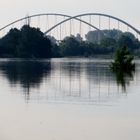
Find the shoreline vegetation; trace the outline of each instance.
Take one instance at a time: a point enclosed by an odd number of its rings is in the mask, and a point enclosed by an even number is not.
[[[51,58],[72,57],[84,57],[91,58],[89,57],[102,58],[100,57],[107,58],[113,58],[115,54],[116,51],[122,48],[124,47],[122,46],[127,46],[128,51],[132,52],[133,55],[138,58],[140,57],[140,44],[139,40],[135,38],[133,34],[128,32],[124,32],[124,33],[119,30],[102,30],[102,32],[107,35],[100,34],[100,39],[97,31],[91,31],[86,34],[84,39],[79,35],[81,34],[77,34],[77,36],[73,36],[73,35],[65,37],[62,41],[58,42],[53,36],[46,36],[41,32],[39,28],[30,27],[29,25],[25,25],[20,29],[15,28],[10,30],[4,37],[0,38],[0,58],[30,58],[34,59],[39,58]]]

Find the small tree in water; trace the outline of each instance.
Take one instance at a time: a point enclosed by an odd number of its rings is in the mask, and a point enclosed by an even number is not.
[[[123,90],[126,91],[126,84],[130,83],[129,82],[129,79],[133,79],[133,75],[135,71],[135,64],[133,63],[134,57],[128,50],[129,49],[125,46],[120,48],[116,51],[116,52],[114,60],[114,62],[112,62],[111,67],[116,77],[117,83],[119,85],[121,85]]]
[[[115,71],[120,70],[127,72],[130,71],[135,70],[135,64],[133,62],[134,57],[133,54],[132,56],[125,45],[124,47],[120,48],[116,51],[114,62],[111,64],[111,68]]]

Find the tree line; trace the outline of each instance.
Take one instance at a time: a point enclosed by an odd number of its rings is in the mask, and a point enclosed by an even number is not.
[[[139,40],[135,38],[135,37],[132,33],[126,32],[125,33],[118,30],[112,29],[114,30],[102,30],[102,33],[100,34],[96,31],[91,31],[86,34],[84,39],[79,35],[81,34],[77,34],[77,36],[69,36],[65,37],[62,41],[58,42],[53,36],[46,36],[41,32],[39,28],[30,27],[29,25],[25,25],[20,29],[15,28],[10,30],[5,36],[0,39],[0,57],[8,57],[29,58],[49,58],[53,57],[82,56],[86,57],[93,56],[99,54],[105,54],[109,55],[114,53],[118,48],[125,46],[127,46],[129,50],[135,54],[135,55],[140,56],[140,44]]]

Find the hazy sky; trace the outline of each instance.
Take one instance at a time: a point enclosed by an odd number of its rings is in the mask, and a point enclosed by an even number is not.
[[[136,27],[140,29],[140,14],[139,10],[140,6],[140,0],[1,0],[0,3],[0,15],[1,19],[0,26],[1,27],[5,24],[7,24],[12,21],[19,18],[23,17],[28,14],[30,15],[40,13],[48,13],[52,12],[63,13],[71,15],[74,15],[87,12],[99,12],[108,14],[121,18],[125,20]]]

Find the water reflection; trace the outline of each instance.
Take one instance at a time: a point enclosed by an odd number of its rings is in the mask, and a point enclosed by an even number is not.
[[[123,91],[126,92],[127,86],[129,86],[131,80],[132,82],[134,80],[134,76],[135,72],[134,70],[126,71],[128,72],[121,70],[118,69],[115,73],[114,71],[114,73],[116,77],[116,79],[118,86],[121,85]]]
[[[35,61],[23,60],[25,61],[21,60],[23,61],[13,61],[1,62],[0,65],[0,71],[4,74],[2,75],[6,76],[12,86],[13,85],[20,84],[29,95],[30,89],[30,88],[37,87],[39,87],[42,82],[43,78],[44,77],[48,76],[50,73],[51,67],[51,63],[48,61],[44,63],[39,61]]]
[[[104,103],[113,101],[119,98],[122,95],[119,93],[125,93],[127,89],[127,86],[130,80],[133,80],[133,73],[127,74],[123,73],[119,73],[113,74],[109,67],[110,62],[105,60],[101,61],[96,60],[88,60],[82,59],[78,60],[76,59],[72,61],[70,59],[64,60],[66,59],[54,59],[50,60],[39,60],[33,61],[25,60],[17,61],[19,60],[9,61],[0,61],[0,74],[2,79],[2,75],[7,78],[13,88],[20,85],[23,90],[27,100],[36,100],[42,102],[46,102],[77,103]],[[123,88],[122,92],[119,88],[118,88],[120,84]],[[33,90],[38,88],[38,91]],[[11,87],[9,87],[9,91],[10,89]]]

